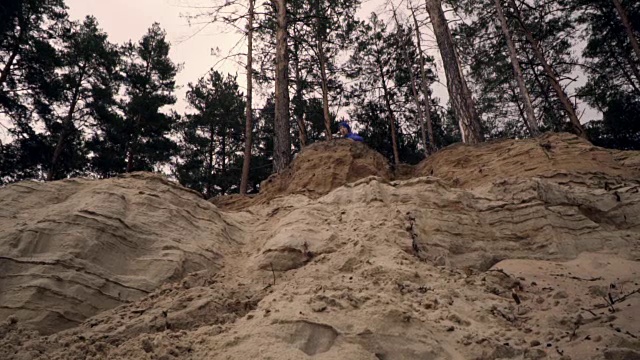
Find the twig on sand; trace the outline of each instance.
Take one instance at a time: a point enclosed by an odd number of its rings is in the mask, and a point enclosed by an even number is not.
[[[276,277],[273,265],[273,263],[270,263],[271,268],[273,276],[273,284],[275,287],[276,283]]]
[[[502,269],[490,269],[486,271],[489,272],[497,272],[502,274],[506,276],[512,278],[510,277],[514,277],[513,276],[507,273]]]
[[[594,313],[591,309],[581,308],[581,310],[589,312],[589,313],[595,317],[598,315]]]
[[[575,276],[570,276],[563,274],[551,274],[551,276],[559,277],[563,277],[581,281],[586,281],[590,282],[602,280],[604,279],[602,277],[588,278],[582,278]]]
[[[609,293],[609,299],[606,296],[602,296],[602,297],[606,303],[607,307],[609,307],[611,311],[612,312],[616,312],[615,308],[613,307],[614,303],[613,300],[611,303],[609,300],[610,298],[611,300],[611,295]]]
[[[587,311],[593,314],[592,310],[597,310],[605,308],[609,308],[610,307],[615,313],[615,309],[613,307],[614,304],[618,304],[625,301],[626,300],[632,295],[640,293],[640,288],[637,289],[617,299],[613,299],[609,292],[609,298],[606,297],[608,296],[603,296],[604,301],[605,299],[605,304],[599,304],[590,309],[583,309],[581,310]]]

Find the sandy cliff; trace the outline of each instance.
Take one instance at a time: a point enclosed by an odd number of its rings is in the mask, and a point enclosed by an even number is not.
[[[380,155],[359,144],[344,141],[315,145],[302,152],[288,171],[270,179],[259,196],[251,198],[228,197],[209,202],[154,175],[139,174],[103,181],[74,180],[45,184],[21,183],[0,190],[0,322],[0,353],[11,359],[387,359],[637,359],[640,355],[640,179],[638,153],[599,149],[571,135],[555,134],[536,139],[447,148],[415,168],[413,177],[399,181]]]

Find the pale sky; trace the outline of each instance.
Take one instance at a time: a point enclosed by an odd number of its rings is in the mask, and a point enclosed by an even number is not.
[[[141,38],[153,22],[158,22],[166,30],[168,40],[172,45],[170,56],[174,62],[185,65],[177,77],[178,91],[178,102],[174,109],[181,113],[186,109],[187,105],[184,99],[188,82],[195,82],[204,75],[215,65],[216,70],[238,76],[238,81],[244,91],[245,69],[233,60],[220,60],[229,53],[245,52],[246,46],[241,36],[232,29],[226,28],[222,25],[212,25],[199,32],[201,25],[189,26],[186,15],[199,12],[194,7],[211,5],[216,0],[66,0],[72,20],[80,20],[89,15],[95,16],[101,28],[108,33],[111,42],[122,43],[131,40],[136,41]],[[371,12],[381,10],[385,0],[364,0],[360,14],[363,18],[368,17]],[[447,99],[446,89],[442,87],[435,90],[438,97]],[[212,54],[212,49],[220,49],[216,54]],[[234,48],[240,42],[239,46]]]
[[[108,35],[111,42],[120,44],[130,40],[137,42],[154,22],[158,22],[167,33],[167,39],[172,44],[171,55],[173,61],[184,66],[176,80],[179,87],[177,94],[178,102],[174,108],[181,114],[186,110],[185,93],[188,82],[195,82],[204,75],[215,65],[216,70],[226,73],[237,74],[239,83],[242,87],[245,82],[244,69],[233,60],[219,61],[221,57],[227,55],[242,37],[233,30],[220,25],[211,25],[200,31],[201,25],[190,25],[185,15],[199,11],[193,7],[211,5],[216,0],[66,0],[71,19],[80,20],[89,15],[95,16],[100,26]],[[435,49],[435,42],[429,28],[424,41],[431,55],[435,57],[441,83],[445,79],[439,54]],[[363,5],[359,14],[361,18],[367,18],[372,11],[382,11],[385,0],[363,0]],[[433,84],[434,96],[441,98],[441,104],[445,105],[449,97],[444,84]],[[588,111],[583,120],[588,120],[597,116],[593,111]],[[0,139],[6,140],[7,131],[0,126]],[[235,52],[245,52],[246,45],[241,42]],[[218,55],[212,54],[212,49],[219,49]],[[257,107],[261,104],[253,104]]]

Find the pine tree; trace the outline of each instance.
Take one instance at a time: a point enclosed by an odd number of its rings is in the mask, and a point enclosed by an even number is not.
[[[169,57],[170,45],[166,40],[166,34],[156,22],[137,44],[128,43],[124,49],[124,67],[123,71],[126,99],[123,105],[126,132],[123,136],[126,144],[126,153],[120,156],[126,156],[126,172],[143,170],[150,171],[157,164],[169,161],[175,150],[175,144],[168,135],[173,129],[176,122],[175,116],[163,112],[163,107],[175,104],[175,77],[179,69]]]
[[[372,13],[368,23],[362,23],[357,34],[358,41],[350,60],[350,77],[358,79],[358,96],[362,97],[372,90],[381,90],[381,96],[384,101],[391,139],[394,165],[400,164],[400,159],[397,134],[398,130],[398,125],[395,112],[392,106],[392,90],[389,86],[389,77],[395,75],[395,71],[390,74],[388,67],[396,54],[393,49],[387,48],[392,38],[388,33],[386,25],[376,14]],[[366,104],[366,98],[359,101]]]
[[[516,0],[509,0],[510,7],[514,12],[517,21],[532,49],[534,55],[538,62],[542,65],[548,80],[563,106],[569,118],[573,131],[579,136],[586,137],[586,134],[579,120],[575,109],[573,105],[561,84],[557,73],[546,58],[540,43],[534,36],[528,25],[526,24],[522,15],[515,1]]]
[[[426,9],[429,14],[440,52],[442,56],[449,94],[453,109],[460,125],[462,136],[462,140],[466,143],[475,144],[483,141],[483,135],[477,111],[470,91],[461,69],[458,56],[448,24],[442,6],[441,0],[426,0]]]
[[[60,65],[56,47],[63,28],[67,22],[66,15],[66,9],[62,0],[27,0],[23,1],[10,1],[0,7],[0,111],[9,117],[25,117],[27,113],[58,95],[59,91],[55,85],[55,69]]]
[[[432,110],[431,103],[431,92],[428,85],[433,81],[432,76],[429,76],[427,70],[427,59],[422,48],[422,42],[420,29],[414,8],[410,5],[409,5],[414,25],[414,29],[416,38],[416,45],[419,59],[420,69],[420,82],[423,99],[425,117],[425,121],[427,128],[428,140],[429,138],[427,152],[430,154],[436,150],[435,143],[435,139],[432,116],[431,114]],[[429,62],[433,63],[433,58],[428,58]]]
[[[515,45],[513,41],[505,15],[502,7],[501,0],[494,0],[497,13],[501,25],[502,31],[506,41],[508,50],[516,81],[517,82],[524,109],[525,121],[530,135],[534,136],[538,136],[540,133],[533,107],[528,90],[526,86]]]
[[[106,34],[99,29],[95,18],[87,17],[82,24],[74,23],[63,38],[64,42],[61,57],[62,64],[60,80],[61,94],[54,107],[62,112],[61,117],[51,112],[45,119],[45,124],[49,132],[55,140],[55,145],[49,166],[47,177],[49,181],[68,175],[73,170],[77,170],[84,166],[86,153],[84,146],[84,138],[83,127],[89,124],[88,120],[101,108],[103,102],[108,101],[114,96],[113,80],[118,60],[118,53],[116,47],[108,42]]]
[[[604,114],[602,118],[589,123],[586,129],[591,140],[597,145],[622,149],[640,149],[640,78],[640,61],[636,60],[635,52],[629,38],[628,33],[613,3],[608,0],[595,1],[577,0],[573,3],[578,13],[580,23],[585,25],[585,35],[587,42],[583,52],[584,63],[583,67],[588,76],[588,82],[578,90],[579,96]],[[640,28],[640,4],[628,1],[620,3],[631,25]]]
[[[243,117],[246,105],[235,78],[229,76],[224,78],[221,73],[212,70],[207,76],[199,80],[198,84],[189,84],[187,99],[195,113],[186,115],[181,127],[182,140],[181,144],[182,150],[181,157],[183,162],[178,165],[176,169],[177,177],[181,184],[201,192],[208,198],[221,194],[226,194],[233,189],[239,190],[240,158],[237,154],[243,148]]]

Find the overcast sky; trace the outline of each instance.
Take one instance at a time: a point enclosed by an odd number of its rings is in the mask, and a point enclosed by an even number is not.
[[[130,40],[138,41],[153,23],[157,22],[166,30],[168,39],[172,46],[170,55],[174,62],[184,65],[176,80],[179,87],[177,92],[178,102],[174,109],[182,114],[186,109],[185,94],[188,82],[195,82],[204,75],[215,65],[216,70],[226,73],[237,74],[239,83],[245,84],[244,70],[232,60],[220,62],[220,57],[229,53],[242,37],[233,31],[222,26],[210,25],[203,29],[198,25],[189,25],[186,15],[198,12],[197,7],[209,5],[215,0],[66,0],[71,20],[80,20],[89,15],[95,16],[100,26],[108,35],[111,42],[120,44]],[[373,11],[380,12],[385,0],[364,0],[360,14],[363,19]],[[434,84],[434,93],[444,105],[449,97],[443,84]],[[442,67],[438,52],[433,50],[429,52],[435,57],[439,72],[441,73]],[[6,130],[0,126],[0,139],[6,140]],[[584,120],[596,117],[590,110]],[[244,52],[245,47],[242,42],[237,51]],[[427,46],[433,48],[435,44],[429,44],[429,36],[427,35]],[[219,49],[218,55],[212,53],[212,49]],[[444,81],[444,74],[440,74],[440,81]]]
[[[177,111],[182,112],[187,106],[184,99],[188,82],[195,82],[215,65],[216,70],[239,76],[238,80],[242,87],[245,82],[244,69],[233,60],[219,61],[236,47],[236,52],[244,52],[246,47],[241,37],[232,30],[220,25],[210,25],[200,31],[202,25],[190,25],[186,15],[198,13],[197,7],[212,4],[212,0],[91,0],[67,0],[71,19],[79,20],[88,15],[96,16],[102,29],[108,33],[111,42],[122,43],[131,40],[136,41],[141,38],[153,22],[158,22],[167,32],[168,39],[172,45],[170,57],[177,63],[183,64],[185,68],[177,75],[177,84],[179,85]],[[367,18],[369,13],[380,10],[384,0],[365,0],[360,15]],[[445,91],[437,96],[447,96]],[[212,49],[220,49],[216,52],[212,53]]]

